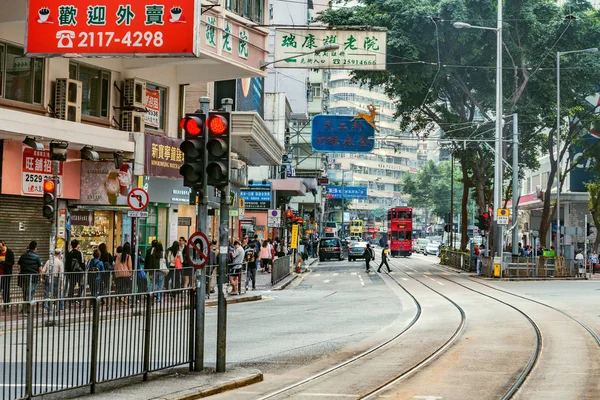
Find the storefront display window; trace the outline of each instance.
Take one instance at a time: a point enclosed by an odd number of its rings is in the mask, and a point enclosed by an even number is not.
[[[123,220],[127,215],[117,211],[103,211],[105,210],[85,211],[77,210],[72,212],[71,217],[72,228],[70,238],[70,240],[77,239],[80,244],[80,249],[86,261],[93,257],[93,250],[97,248],[99,244],[106,243],[109,252],[114,255],[117,247],[123,244],[123,237],[128,237],[129,230],[123,228]],[[88,214],[88,217],[82,218],[81,214],[85,215]]]
[[[145,256],[146,252],[151,246],[151,241],[157,239],[158,235],[158,207],[149,207],[145,210],[149,212],[149,218],[140,218],[138,222],[140,227],[138,228],[139,234],[138,238],[139,240],[138,246],[141,252],[142,256]],[[166,248],[165,244],[163,242],[163,247]]]

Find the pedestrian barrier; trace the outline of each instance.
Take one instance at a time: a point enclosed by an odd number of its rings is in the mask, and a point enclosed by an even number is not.
[[[133,376],[142,375],[145,381],[151,372],[186,364],[192,365],[194,340],[195,290],[188,289],[163,290],[152,293],[120,294],[68,299],[51,299],[9,303],[0,317],[0,339],[2,343],[0,358],[2,362],[2,399],[28,398],[75,388],[89,386],[91,393],[95,392],[97,384]]]
[[[285,256],[277,258],[273,261],[273,265],[271,275],[271,284],[273,285],[277,283],[286,277],[290,274],[292,269],[291,260],[291,256]]]

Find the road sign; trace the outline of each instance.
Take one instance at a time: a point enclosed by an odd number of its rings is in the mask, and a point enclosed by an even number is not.
[[[204,267],[207,263],[209,258],[210,247],[209,242],[207,237],[204,233],[200,232],[196,232],[191,235],[187,243],[187,255],[190,265],[197,269]]]
[[[134,188],[128,193],[127,200],[129,206],[132,210],[136,211],[140,211],[144,210],[147,206],[149,202],[149,195],[144,189],[140,188]]]
[[[293,224],[292,227],[291,242],[290,247],[294,249],[298,248],[297,247],[298,241],[298,226],[297,224]]]
[[[509,223],[509,217],[507,216],[497,216],[497,218],[496,223],[499,225],[508,225]]]
[[[128,212],[128,216],[132,218],[148,218],[149,216],[149,212],[145,211],[135,211],[129,210]]]
[[[497,216],[500,217],[506,216],[507,218],[510,214],[510,210],[505,208],[500,208],[498,209],[497,210]]]
[[[280,210],[268,210],[268,217],[267,226],[270,227],[280,227],[281,225],[281,215]]]
[[[335,152],[358,153],[367,153],[372,151],[374,147],[375,128],[374,122],[361,117],[349,115],[346,116],[322,114],[314,117],[311,123],[311,144],[313,149],[318,152]],[[365,118],[370,118],[367,114]]]
[[[178,217],[178,226],[191,226],[192,224],[192,218],[190,217]]]

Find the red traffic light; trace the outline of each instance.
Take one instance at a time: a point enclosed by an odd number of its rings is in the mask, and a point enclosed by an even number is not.
[[[293,211],[291,210],[287,210],[286,213],[286,217],[292,217],[293,213]]]
[[[45,193],[53,193],[55,190],[55,182],[51,180],[45,180],[43,184],[43,189]]]
[[[483,218],[487,220],[487,219],[491,218],[490,217],[489,213],[485,212],[487,213],[483,213],[482,216]]]
[[[302,218],[298,218],[297,221],[297,223],[302,224],[304,223],[304,219]]]
[[[188,134],[197,135],[201,133],[202,129],[203,123],[201,119],[197,117],[186,117],[181,119],[180,123],[180,127],[185,130]]]
[[[224,117],[220,115],[212,115],[208,121],[207,125],[208,125],[210,132],[217,135],[220,135],[226,132],[228,128],[228,123],[225,117]]]

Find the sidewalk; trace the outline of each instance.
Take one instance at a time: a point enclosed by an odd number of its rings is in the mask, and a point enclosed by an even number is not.
[[[150,377],[149,381],[141,383],[139,378],[133,378],[129,385],[116,388],[111,388],[115,383],[106,383],[97,387],[97,393],[84,395],[69,392],[58,394],[65,398],[65,394],[72,398],[76,398],[100,400],[112,400],[116,399],[123,400],[151,399],[156,400],[188,400],[206,397],[263,381],[263,374],[256,369],[230,368],[224,373],[217,373],[211,368],[207,368],[202,372],[191,372],[181,369],[178,373],[160,376],[154,378]]]

